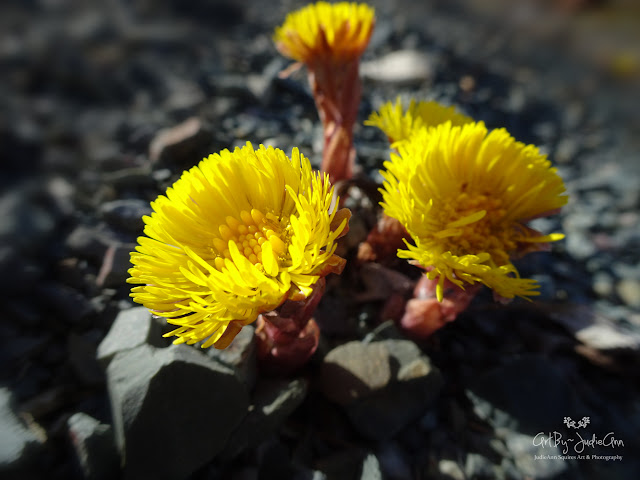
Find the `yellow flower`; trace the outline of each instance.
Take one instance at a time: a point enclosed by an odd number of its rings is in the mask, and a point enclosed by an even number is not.
[[[415,244],[398,252],[399,257],[410,259],[424,267],[430,280],[438,279],[437,298],[442,301],[445,278],[461,287],[478,282],[486,285],[505,298],[524,297],[538,294],[535,280],[520,278],[510,259],[518,253],[534,250],[535,246],[564,238],[562,234],[543,235],[525,226],[528,219],[553,213],[567,202],[563,181],[536,147],[515,141],[503,128],[489,132],[482,122],[456,126],[446,123],[416,132],[409,140],[398,145],[398,150],[385,165],[382,205],[386,214],[400,221],[410,234]]]
[[[333,212],[333,189],[326,176],[312,171],[308,160],[294,148],[289,159],[282,150],[261,146],[256,150],[248,143],[242,148],[213,154],[188,171],[169,190],[152,202],[153,214],[144,217],[146,236],[139,237],[137,251],[132,253],[129,283],[143,285],[132,288],[132,298],[179,327],[165,336],[176,335],[175,343],[194,343],[209,338],[202,346],[224,348],[243,326],[254,321],[260,313],[272,310],[288,299],[297,300],[307,297],[320,277],[341,270],[344,260],[334,255],[336,239],[348,230],[346,214]]]
[[[332,4],[322,1],[307,6],[287,15],[284,24],[275,30],[274,41],[279,51],[285,56],[306,64],[312,63],[317,60],[330,58],[339,61],[349,60],[360,56],[368,44],[375,23],[374,10],[366,4],[343,2]]]
[[[382,105],[378,112],[373,112],[364,124],[377,127],[385,133],[392,144],[408,139],[412,134],[421,129],[437,125],[449,121],[455,126],[462,125],[472,122],[471,118],[456,111],[455,107],[446,107],[434,101],[422,101],[417,103],[412,99],[407,110],[403,112],[401,101],[399,96],[394,104],[388,102]]]

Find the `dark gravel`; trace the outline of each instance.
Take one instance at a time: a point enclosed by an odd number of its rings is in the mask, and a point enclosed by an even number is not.
[[[121,478],[112,448],[133,428],[126,450],[146,452],[122,478],[140,478],[152,471],[155,478],[228,479],[323,479],[640,478],[640,208],[639,24],[632,2],[507,2],[392,2],[374,1],[378,26],[363,59],[364,83],[360,122],[383,102],[401,96],[452,103],[490,127],[505,127],[519,140],[536,144],[549,154],[566,183],[571,200],[558,216],[534,221],[542,231],[562,231],[568,236],[548,253],[531,254],[517,264],[522,275],[538,279],[542,294],[534,303],[494,304],[485,290],[460,317],[422,344],[410,342],[385,317],[394,302],[406,296],[417,273],[400,261],[388,267],[356,266],[355,251],[375,219],[377,170],[388,156],[388,145],[379,130],[358,124],[354,130],[360,173],[350,192],[354,217],[343,249],[350,263],[342,276],[330,279],[317,319],[324,333],[317,354],[296,378],[274,379],[255,374],[255,353],[249,335],[226,355],[166,350],[166,341],[146,335],[163,329],[134,307],[125,281],[129,258],[151,200],[208,153],[250,142],[270,144],[288,151],[296,145],[318,166],[323,136],[304,73],[280,80],[277,73],[290,63],[275,51],[270,34],[301,1],[29,1],[7,0],[0,6],[0,154],[3,162],[0,178],[0,391],[4,399],[0,419],[0,476],[4,478]],[[563,444],[537,443],[539,433],[603,438],[610,432],[625,445],[586,446],[583,454],[623,456],[617,461],[535,457],[563,454]],[[324,376],[337,357],[350,385],[374,384],[357,403],[333,401],[339,393]],[[187,392],[170,394],[177,381],[185,389],[199,378],[223,377],[234,388],[232,399],[199,385],[192,403]],[[378,62],[398,50],[413,52],[406,71],[380,70]],[[389,378],[376,384],[380,369],[367,376],[366,358],[349,351],[383,355]],[[158,432],[184,436],[173,443],[192,464],[175,466]],[[140,418],[113,418],[111,401],[131,397]],[[214,404],[225,430],[219,432],[209,411],[199,432],[181,431],[183,417],[193,430],[206,407]],[[144,357],[147,376],[135,371],[128,378],[125,359]],[[143,331],[128,337],[126,319],[140,317]],[[162,417],[175,401],[185,404],[185,416]],[[590,423],[580,431],[564,423],[565,417]],[[118,316],[120,325],[100,351],[99,347]],[[246,399],[252,406],[241,421]]]

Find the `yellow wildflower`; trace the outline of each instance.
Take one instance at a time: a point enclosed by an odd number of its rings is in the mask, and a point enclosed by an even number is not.
[[[412,134],[421,129],[437,125],[449,121],[455,126],[467,124],[473,121],[470,117],[460,113],[453,107],[446,107],[434,101],[424,101],[416,102],[412,99],[407,110],[403,112],[402,104],[399,96],[394,105],[389,101],[381,106],[378,112],[373,112],[364,124],[377,127],[385,133],[392,144],[408,139]]]
[[[353,125],[358,114],[358,108],[361,96],[361,86],[359,76],[359,60],[369,41],[375,24],[374,9],[364,4],[343,2],[332,4],[321,1],[288,14],[282,26],[276,28],[273,37],[276,47],[283,55],[297,61],[285,74],[303,63],[307,66],[309,82],[319,115],[323,125],[324,143],[321,171],[328,173],[332,182],[349,179],[353,176],[356,152],[353,146]]]
[[[445,278],[461,287],[478,282],[486,285],[504,298],[525,297],[538,294],[535,280],[520,278],[510,259],[516,254],[533,250],[535,246],[563,238],[562,234],[543,235],[525,226],[526,221],[535,217],[551,214],[567,202],[564,185],[556,170],[535,146],[518,143],[503,128],[489,132],[482,122],[457,126],[447,123],[418,131],[408,140],[398,145],[398,154],[391,153],[391,161],[385,162],[383,197],[382,205],[386,214],[400,221],[416,243],[398,251],[399,257],[411,259],[425,268],[429,279],[438,279],[437,298],[442,301]]]
[[[137,251],[132,253],[129,283],[143,284],[132,288],[132,298],[179,327],[165,336],[178,336],[174,343],[194,343],[209,338],[202,346],[226,347],[243,326],[254,321],[260,313],[273,310],[288,299],[297,300],[307,297],[320,277],[341,270],[344,260],[334,255],[336,239],[348,229],[346,215],[333,211],[333,189],[326,176],[312,171],[308,160],[295,147],[289,159],[282,150],[261,146],[256,150],[248,143],[242,148],[213,154],[188,171],[169,190],[152,202],[153,214],[144,217],[146,236],[139,237]]]
[[[348,60],[360,56],[368,44],[375,23],[374,10],[366,4],[343,2],[332,4],[321,1],[288,14],[283,25],[275,30],[274,41],[279,51],[285,56],[306,64],[311,64],[321,59]]]

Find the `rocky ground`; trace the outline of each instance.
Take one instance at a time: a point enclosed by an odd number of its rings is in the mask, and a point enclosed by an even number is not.
[[[289,152],[296,145],[318,165],[323,137],[304,74],[280,80],[277,73],[289,64],[273,47],[270,33],[299,2],[159,1],[11,0],[1,6],[0,65],[2,174],[0,178],[0,313],[0,474],[3,478],[334,479],[552,479],[640,478],[640,254],[639,123],[635,109],[640,63],[626,33],[639,30],[625,2],[420,2],[374,2],[378,19],[375,34],[363,59],[362,121],[383,102],[399,95],[454,104],[490,127],[505,127],[519,140],[541,145],[558,167],[572,199],[559,216],[536,222],[541,231],[563,231],[568,236],[549,253],[531,254],[518,264],[522,274],[539,280],[542,294],[536,301],[497,306],[484,291],[464,314],[423,343],[409,340],[385,317],[389,297],[408,299],[417,273],[402,263],[357,265],[354,254],[375,219],[377,170],[388,155],[388,144],[377,129],[357,125],[355,133],[360,168],[358,180],[349,190],[354,217],[341,249],[350,262],[343,276],[331,278],[317,315],[323,334],[319,350],[304,370],[291,377],[265,376],[256,364],[252,329],[246,329],[225,352],[171,346],[160,336],[166,327],[130,301],[126,283],[128,259],[152,200],[203,155],[249,142],[275,145]],[[540,442],[540,432],[566,442]],[[618,461],[593,457],[619,455]],[[601,444],[578,443],[581,437]]]

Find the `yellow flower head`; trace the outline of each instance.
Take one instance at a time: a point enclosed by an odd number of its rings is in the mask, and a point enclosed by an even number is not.
[[[551,213],[567,202],[563,181],[536,147],[515,141],[504,129],[489,131],[482,122],[456,126],[446,123],[416,132],[410,139],[398,145],[398,150],[385,165],[382,205],[386,214],[401,221],[416,244],[398,252],[401,258],[411,259],[425,268],[429,279],[438,279],[437,297],[442,301],[445,278],[464,289],[464,284],[483,283],[505,298],[537,296],[535,280],[520,278],[510,259],[516,253],[535,249],[534,245],[562,239],[562,234],[541,235],[523,224],[529,219]]]
[[[284,24],[275,30],[274,41],[278,50],[285,56],[306,64],[314,63],[315,60],[330,59],[337,61],[345,61],[360,57],[367,46],[375,24],[374,10],[366,4],[343,2],[332,4],[321,1],[293,12],[286,16]]]
[[[146,235],[138,239],[139,245],[131,255],[130,283],[142,285],[132,288],[132,298],[179,327],[167,335],[177,335],[176,343],[194,343],[209,338],[202,346],[224,348],[243,326],[254,321],[260,313],[272,310],[288,299],[299,300],[308,296],[317,280],[332,271],[339,273],[345,261],[334,255],[336,239],[348,229],[346,216],[333,210],[333,189],[326,176],[312,171],[309,161],[294,148],[289,159],[282,150],[261,146],[256,150],[248,143],[242,148],[213,154],[188,171],[169,190],[152,202],[153,214],[144,217]]]
[[[456,111],[455,107],[446,107],[434,101],[422,101],[417,103],[412,99],[407,110],[404,113],[399,96],[394,104],[388,102],[382,105],[378,112],[373,112],[364,124],[377,127],[385,133],[392,144],[408,139],[412,134],[421,129],[437,125],[449,121],[455,126],[473,122],[471,118]]]

